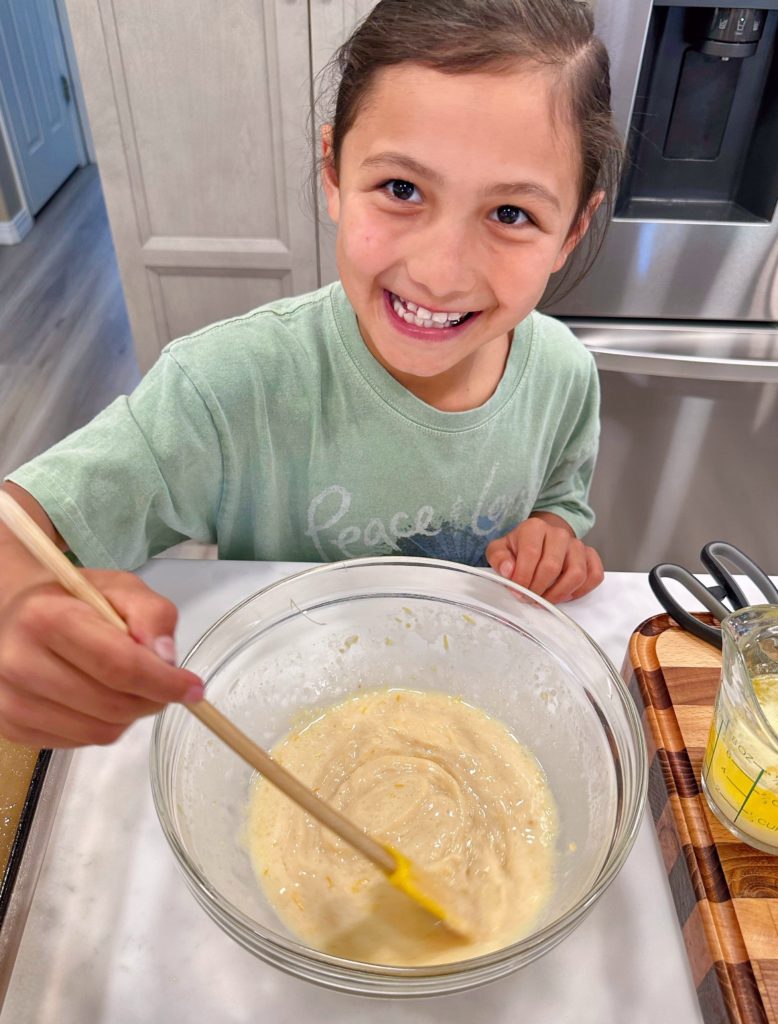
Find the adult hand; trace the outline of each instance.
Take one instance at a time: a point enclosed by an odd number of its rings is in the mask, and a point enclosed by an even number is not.
[[[504,536],[493,541],[487,546],[486,554],[489,565],[501,575],[538,594],[554,604],[582,597],[601,583],[604,577],[602,562],[596,551],[575,537],[573,530],[563,518],[547,512],[536,512]]]

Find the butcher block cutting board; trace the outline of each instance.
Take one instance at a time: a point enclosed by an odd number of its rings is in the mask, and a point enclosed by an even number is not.
[[[719,680],[721,660],[720,651],[679,628],[668,615],[658,615],[644,622],[632,635],[623,673],[641,710],[650,764],[648,797],[705,1024],[778,1024],[778,856],[773,857],[736,840],[709,811],[699,781]],[[700,614],[702,621],[715,622],[709,615]]]

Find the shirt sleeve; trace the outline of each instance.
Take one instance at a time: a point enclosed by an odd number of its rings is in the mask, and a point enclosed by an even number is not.
[[[155,554],[187,538],[211,544],[215,539],[223,481],[222,449],[215,423],[201,394],[170,351],[166,350],[132,395],[118,398],[92,421],[7,477],[26,490],[41,504],[79,562],[84,566],[134,569]]]
[[[575,402],[568,401],[566,413],[562,416],[553,448],[554,455],[532,512],[542,511],[554,513],[564,519],[573,529],[577,537],[582,538],[594,525],[595,513],[587,501],[598,450],[600,427],[600,390],[596,366],[592,357],[589,357],[585,379],[577,378],[576,383],[580,399]]]

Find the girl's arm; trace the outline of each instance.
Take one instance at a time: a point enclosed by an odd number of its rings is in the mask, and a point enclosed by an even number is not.
[[[7,492],[24,510],[61,550],[67,550],[67,546],[43,508],[35,498],[21,487],[10,481],[6,481],[0,485],[0,489]],[[0,523],[0,544],[6,545],[9,540],[14,541],[13,536],[4,525]]]
[[[14,581],[26,579],[29,586],[36,581],[45,582],[51,577],[17,540],[4,524],[0,522],[0,575],[3,584],[0,588],[0,616],[2,615],[4,606],[13,599]],[[38,502],[27,492],[13,483],[5,482],[0,487],[9,494],[35,521],[61,550],[65,550],[65,545],[48,516]]]

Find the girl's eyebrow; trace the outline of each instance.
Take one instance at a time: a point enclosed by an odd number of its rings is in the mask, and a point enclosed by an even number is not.
[[[388,163],[399,165],[413,174],[422,176],[436,184],[444,185],[444,178],[439,173],[423,165],[411,157],[397,152],[385,151],[366,158],[361,166],[368,167]]]
[[[437,185],[442,185],[446,182],[442,175],[420,163],[410,156],[398,152],[386,151],[372,155],[364,160],[361,166],[368,167],[389,163],[400,166],[411,173],[423,177]],[[557,196],[542,184],[532,181],[517,181],[492,185],[481,190],[481,195],[488,197],[519,193],[529,194],[542,201],[552,205],[557,211],[561,210],[561,205]]]
[[[512,195],[519,193],[531,196],[540,201],[550,205],[559,212],[561,212],[561,205],[557,196],[541,183],[532,181],[515,181],[489,186],[481,191],[482,196],[498,198],[507,194]]]

